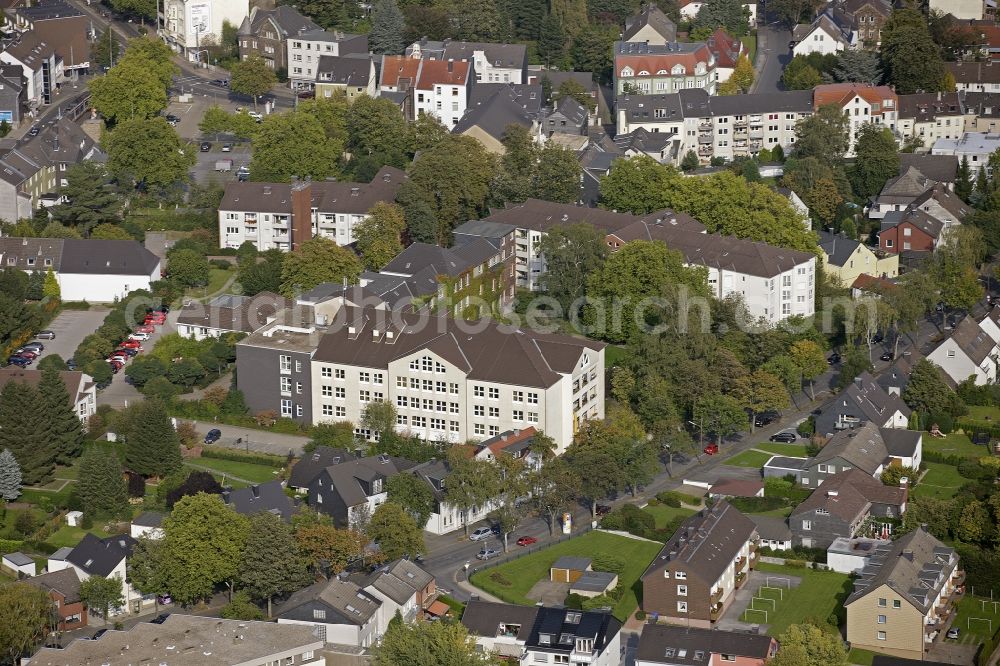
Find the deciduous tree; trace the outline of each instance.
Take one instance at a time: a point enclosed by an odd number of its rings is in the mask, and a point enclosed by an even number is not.
[[[103,619],[105,625],[107,625],[110,610],[122,607],[125,602],[123,591],[123,581],[118,574],[109,578],[93,574],[81,582],[79,592],[80,599],[91,609],[99,612]]]
[[[401,239],[405,226],[405,220],[402,208],[396,204],[385,202],[378,202],[369,210],[366,218],[355,227],[355,245],[366,268],[377,271],[387,264],[403,250]]]
[[[183,145],[174,129],[161,117],[147,119],[137,118],[118,123],[115,129],[104,137],[104,146],[108,154],[108,169],[121,185],[154,191],[164,191],[188,179],[188,170],[196,161],[194,152]]]
[[[608,253],[608,249],[603,236],[594,226],[587,224],[555,226],[542,239],[540,249],[546,260],[547,271],[541,277],[542,284],[549,296],[557,299],[565,312],[569,312],[571,305],[585,293],[587,277],[601,268]]]
[[[294,177],[322,180],[336,174],[336,163],[342,149],[342,144],[328,138],[322,125],[314,115],[298,111],[269,115],[261,124],[254,137],[254,150],[249,172],[254,180],[265,182],[288,182]]]
[[[19,664],[22,657],[32,652],[35,647],[45,636],[50,625],[52,613],[52,603],[46,590],[40,587],[20,582],[0,584],[0,658],[4,663]]]
[[[547,520],[551,535],[556,534],[556,523],[563,513],[571,509],[574,502],[581,493],[581,479],[564,457],[560,457],[552,460],[542,466],[530,479],[532,487],[531,502],[536,511]]]
[[[253,97],[254,107],[256,110],[258,98],[270,91],[277,81],[274,71],[267,65],[263,58],[256,54],[252,54],[232,66],[230,73],[230,89],[234,92]]]
[[[887,79],[899,94],[910,94],[918,91],[929,92],[943,91],[945,87],[945,70],[939,46],[935,44],[929,31],[927,19],[918,9],[903,8],[894,11],[880,32],[881,41],[880,52]]]
[[[307,562],[317,572],[328,571],[332,574],[338,574],[345,570],[350,563],[360,559],[368,542],[367,537],[359,532],[349,529],[338,529],[327,521],[313,520],[295,526],[295,537],[300,551]]]
[[[167,92],[155,71],[151,70],[145,60],[140,58],[123,59],[105,74],[90,81],[89,85],[93,107],[110,122],[116,123],[129,119],[141,120],[151,118],[161,112],[167,105]]]
[[[900,167],[900,161],[897,144],[890,129],[873,123],[867,123],[856,131],[855,162],[849,173],[855,195],[866,200],[881,191],[887,180],[897,175]]]
[[[475,641],[461,623],[425,622],[410,624],[395,619],[390,622],[381,642],[373,651],[374,666],[497,666],[501,663],[493,655],[486,655],[477,648]]]
[[[695,40],[705,40],[718,28],[722,27],[731,35],[738,38],[746,35],[749,29],[750,10],[738,0],[708,0],[701,7],[691,24],[691,37]]]
[[[839,634],[835,631],[826,631],[812,624],[798,624],[790,626],[779,638],[782,647],[768,663],[774,666],[847,666],[847,651]]]
[[[204,286],[208,284],[210,267],[205,256],[192,249],[182,249],[169,253],[166,272],[172,279],[177,280],[179,284],[189,287]]]
[[[848,148],[848,137],[849,121],[839,106],[835,104],[827,104],[820,107],[816,113],[799,121],[796,125],[795,157],[815,157],[823,164],[832,165],[840,163]]]
[[[384,560],[390,561],[409,556],[414,557],[424,552],[425,548],[422,528],[418,526],[411,515],[401,506],[391,501],[387,501],[379,506],[372,515],[366,531],[367,536],[374,542],[378,544],[381,555]]]
[[[753,422],[757,415],[767,411],[783,409],[789,405],[789,397],[787,389],[780,379],[774,375],[762,370],[758,370],[739,379],[733,384],[731,395],[738,400],[741,406],[750,413],[751,432],[753,428]]]
[[[354,253],[347,249],[337,245],[334,241],[321,237],[315,237],[302,243],[297,251],[288,254],[282,265],[280,292],[287,297],[291,297],[297,292],[311,289],[322,282],[340,282],[346,278],[352,285],[362,271],[361,264]]]
[[[290,525],[271,512],[261,512],[252,516],[249,521],[249,528],[238,571],[238,582],[254,599],[267,601],[267,616],[271,617],[271,604],[273,597],[288,593],[300,588],[307,580],[306,568]]]
[[[802,339],[793,343],[789,350],[789,354],[801,373],[802,379],[808,380],[810,389],[810,396],[814,401],[814,380],[828,370],[828,366],[823,349],[815,341]]]
[[[389,477],[387,484],[388,499],[400,505],[413,517],[416,524],[421,527],[425,526],[431,515],[435,510],[437,502],[430,485],[419,476],[411,474],[397,474]]]

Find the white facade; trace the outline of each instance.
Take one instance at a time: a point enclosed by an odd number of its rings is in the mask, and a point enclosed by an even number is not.
[[[504,655],[520,654],[520,658],[507,658],[505,663],[516,663],[522,666],[532,666],[553,663],[551,660],[555,657],[554,664],[586,664],[590,666],[618,666],[622,663],[621,648],[621,631],[617,631],[607,642],[603,651],[587,650],[585,646],[593,641],[577,639],[579,649],[574,649],[565,661],[560,661],[561,654],[554,654],[551,649],[545,651],[526,648],[526,642],[511,636],[475,636],[476,644],[482,648],[483,652]]]
[[[435,512],[430,515],[424,530],[433,534],[440,535],[446,534],[463,528],[467,525],[472,525],[486,519],[490,512],[496,508],[495,504],[488,502],[469,511],[462,511],[447,503],[441,503]]]
[[[812,316],[815,311],[815,272],[816,258],[812,257],[804,264],[799,265],[774,277],[763,277],[745,274],[712,266],[708,266],[708,284],[717,298],[722,299],[731,294],[739,294],[743,299],[749,315],[754,318],[761,318],[774,325],[792,316]]]
[[[414,92],[414,119],[422,114],[433,116],[450,130],[454,128],[465,113],[468,100],[468,87],[464,84],[457,85],[436,83],[425,89],[417,88]]]
[[[952,336],[945,340],[928,355],[927,359],[940,367],[956,384],[974,376],[975,385],[984,385],[997,382],[997,363],[998,349],[995,342],[989,355],[978,364],[973,361],[958,344]]]
[[[863,125],[870,123],[881,125],[894,129],[897,122],[897,107],[895,98],[886,98],[874,103],[860,95],[855,94],[853,98],[843,105],[844,114],[849,118],[849,147],[845,157],[853,157],[857,133]]]
[[[161,279],[160,272],[160,264],[158,263],[148,275],[83,274],[61,273],[55,274],[60,287],[60,296],[63,301],[111,302],[123,298],[131,291],[140,289],[145,290],[150,290],[150,283]]]
[[[359,423],[368,402],[385,400],[394,404],[397,411],[397,430],[430,440],[456,443],[489,438],[505,431],[533,426],[554,439],[561,454],[570,443],[581,421],[604,418],[604,351],[584,350],[572,374],[563,374],[554,385],[547,387],[509,385],[469,379],[465,372],[433,352],[421,350],[395,360],[386,368],[352,366],[312,361],[312,411],[315,423],[339,421]]]
[[[332,624],[317,620],[313,622],[309,621],[285,619],[281,618],[277,620],[277,624],[291,624],[312,627],[319,638],[330,644],[346,645],[367,648],[375,644],[378,636],[376,619],[377,613],[362,625],[348,624]]]
[[[961,138],[964,131],[965,116],[957,112],[952,115],[937,115],[933,120],[925,121],[918,121],[914,118],[899,118],[896,127],[903,139],[918,138],[922,140],[922,147],[917,151],[922,152],[928,152],[939,139],[957,140]]]
[[[145,537],[151,540],[160,540],[166,535],[162,527],[138,525],[134,524],[130,524],[130,536],[135,539]]]
[[[999,306],[994,306],[993,310],[982,318],[979,322],[980,328],[996,343],[1000,346],[1000,311]]]
[[[290,86],[294,88],[304,86],[310,88],[317,79],[317,74],[321,56],[329,56],[338,57],[344,55],[341,48],[341,41],[342,33],[332,33],[320,30],[312,30],[296,36],[290,36],[287,40],[287,51],[288,75]]]
[[[223,23],[228,22],[235,31],[249,14],[249,0],[163,0],[161,17],[162,23],[161,34],[170,46],[176,50],[187,54],[192,61],[201,61],[208,56],[200,51],[206,43],[220,44],[223,32]]]
[[[847,47],[843,39],[829,33],[821,27],[822,23],[816,23],[813,28],[800,42],[796,43],[792,50],[793,56],[805,56],[814,53],[825,55],[835,54],[844,51]]]
[[[115,616],[130,613],[140,613],[144,607],[154,606],[155,600],[155,595],[143,595],[129,584],[126,580],[126,558],[123,558],[105,578],[111,579],[117,577],[121,582],[124,605],[116,608],[112,608],[109,615]],[[66,560],[49,558],[46,569],[50,572],[63,570],[69,568],[75,569],[81,582],[89,578],[90,574]]]
[[[931,155],[955,155],[960,163],[963,158],[968,158],[969,166],[973,176],[977,175],[980,169],[987,166],[990,155],[1000,147],[1000,134],[993,134],[974,132],[965,132],[957,139],[938,139],[931,148]]]
[[[943,14],[950,14],[957,19],[962,20],[972,19],[981,21],[984,17],[984,0],[929,0],[929,9],[932,11],[937,11]]]
[[[23,62],[16,57],[8,50],[0,52],[0,63],[20,66],[27,84],[27,101],[42,104],[45,87],[44,67],[48,68],[50,72],[54,73],[50,82],[51,91],[55,92],[56,82],[63,82],[63,62],[53,52],[47,57],[40,60],[36,59],[35,63],[30,65]]]
[[[838,536],[827,550],[827,565],[835,572],[850,574],[860,574],[875,551],[877,547],[891,543],[887,541],[867,539],[849,539]],[[859,543],[866,544],[868,548],[854,548]]]

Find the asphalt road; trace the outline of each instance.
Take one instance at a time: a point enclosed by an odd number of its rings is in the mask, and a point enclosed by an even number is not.
[[[205,435],[209,430],[217,428],[222,432],[222,438],[212,446],[241,449],[247,452],[257,452],[285,456],[290,451],[297,455],[302,455],[304,445],[310,440],[305,436],[277,433],[222,424],[206,421],[191,421],[200,435]],[[236,439],[241,439],[241,443],[236,443]]]
[[[750,93],[763,93],[778,92],[783,90],[780,81],[784,68],[793,57],[788,46],[791,39],[791,33],[784,24],[770,22],[759,27],[757,36],[758,42],[757,46],[758,50],[755,65],[755,80]]]
[[[111,385],[98,393],[98,405],[108,404],[117,409],[127,406],[131,402],[145,399],[138,389],[128,382],[125,374],[129,361],[118,374],[113,375]],[[173,312],[168,315],[166,324],[156,327],[149,340],[142,342],[141,345],[145,353],[152,349],[158,339],[164,334],[174,332],[177,314]]]
[[[71,359],[83,338],[92,333],[101,325],[108,312],[106,308],[95,307],[88,310],[64,310],[46,327],[57,335],[53,340],[40,340],[45,346],[45,350],[32,367],[37,367],[37,363],[47,355],[57,354],[65,361]]]

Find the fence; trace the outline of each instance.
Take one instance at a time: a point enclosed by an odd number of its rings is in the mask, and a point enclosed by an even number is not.
[[[532,546],[522,548],[520,547],[502,555],[495,560],[491,561],[487,561],[470,568],[467,572],[466,576],[466,580],[470,579],[474,574],[491,568],[495,568],[501,565],[524,557],[566,541],[581,536],[586,533],[593,530],[592,526],[588,524],[571,534],[567,535],[563,535],[549,542],[536,544]]]
[[[826,564],[803,560],[768,556],[761,556],[758,558],[759,562],[784,566],[800,567],[823,571],[827,571],[831,568]]]

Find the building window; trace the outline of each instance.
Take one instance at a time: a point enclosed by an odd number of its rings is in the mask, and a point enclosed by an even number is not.
[[[331,397],[333,394],[332,386],[326,385],[321,386],[321,395],[324,397]]]
[[[292,416],[292,401],[288,399],[282,399],[280,405],[281,416],[286,417]]]
[[[489,399],[494,400],[498,400],[499,398],[499,389],[497,388],[489,388]]]
[[[532,392],[527,393],[527,404],[538,404],[538,393]]]
[[[479,398],[483,398],[485,395],[485,388],[480,385],[474,385],[473,389],[473,393],[474,397]]]
[[[512,417],[514,421],[524,421],[524,414],[523,410],[513,410]]]
[[[481,405],[475,405],[473,414],[477,417],[481,417],[485,416],[485,407]]]
[[[481,423],[475,423],[474,426],[474,433],[477,435],[485,435],[485,425]]]
[[[321,377],[325,377],[327,378],[332,377],[332,369],[328,367],[325,367],[321,368]]]
[[[893,602],[893,609],[897,609],[901,608],[901,601],[898,599],[894,599]]]
[[[539,421],[537,412],[528,412],[527,419],[529,423],[538,423]]]
[[[811,529],[811,521],[807,520],[803,520],[802,523],[802,529],[805,531],[810,531]]]
[[[292,360],[290,356],[286,355],[279,355],[279,368],[280,372],[285,373],[290,373],[292,365]]]
[[[677,588],[677,595],[680,596],[687,596],[688,589],[686,585],[678,585]]]
[[[513,391],[513,402],[518,403],[523,402],[524,396],[524,391]]]
[[[499,418],[499,407],[491,407],[493,406],[489,407],[489,418]]]
[[[321,609],[313,609],[313,618],[317,620],[326,620],[326,611]]]
[[[342,418],[346,417],[346,407],[342,406],[336,406],[335,409],[336,416]]]
[[[342,400],[346,398],[346,389],[343,387],[335,387],[335,398]]]
[[[878,615],[877,618],[877,623],[880,624],[885,624],[886,622],[886,616],[884,615]]]
[[[343,369],[336,369],[335,372],[335,378],[339,380],[344,380],[346,376],[345,370]]]
[[[885,641],[886,639],[886,632],[884,631],[878,631],[877,634],[877,639],[880,641]]]
[[[677,613],[688,613],[688,605],[686,601],[677,601]]]
[[[333,405],[323,404],[321,410],[323,416],[333,416]]]
[[[490,437],[491,436],[495,436],[499,435],[499,426],[495,425],[489,425],[488,429]]]
[[[369,383],[370,381],[370,373],[366,372],[360,372],[359,375],[359,381],[362,383]]]
[[[887,605],[887,599],[885,598],[878,598],[878,606],[881,607],[886,607]]]
[[[280,377],[280,391],[282,395],[290,395],[291,391],[291,381],[289,377]]]

